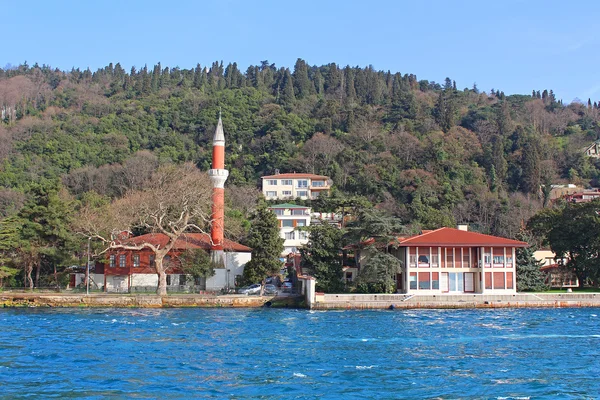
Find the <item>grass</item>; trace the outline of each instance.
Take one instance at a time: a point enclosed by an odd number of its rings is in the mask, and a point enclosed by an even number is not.
[[[572,288],[572,292],[575,293],[600,293],[600,288],[582,288],[584,289],[578,288]],[[567,293],[567,289],[553,289],[540,293]]]

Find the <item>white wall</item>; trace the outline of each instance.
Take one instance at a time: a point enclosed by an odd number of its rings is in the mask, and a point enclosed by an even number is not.
[[[245,265],[251,258],[251,253],[247,252],[225,252],[225,268],[215,270],[215,275],[206,280],[206,290],[210,291],[213,290],[220,290],[223,288],[235,288],[235,279],[236,275],[242,275]]]

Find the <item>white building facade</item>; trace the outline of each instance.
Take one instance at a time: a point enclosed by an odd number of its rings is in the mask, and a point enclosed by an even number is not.
[[[329,177],[320,175],[300,173],[285,173],[266,176],[262,176],[262,190],[263,194],[267,200],[288,200],[298,198],[303,200],[310,199],[316,199],[321,194],[330,190],[331,186],[331,181]]]
[[[284,239],[284,250],[282,255],[286,256],[292,253],[297,253],[302,246],[308,243],[309,233],[301,228],[310,226],[311,218],[311,208],[287,203],[269,207],[269,209],[275,213],[279,222],[280,237]]]

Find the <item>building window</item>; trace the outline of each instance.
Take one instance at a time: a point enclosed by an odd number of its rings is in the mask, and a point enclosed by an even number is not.
[[[180,276],[179,274],[179,285],[183,286],[186,285],[187,281],[187,276],[185,274],[181,274]]]
[[[135,268],[139,268],[140,266],[140,255],[138,254],[134,254],[133,257],[133,267]]]
[[[346,272],[346,282],[352,282],[353,278],[353,273],[351,272]]]
[[[468,249],[464,249],[463,252],[463,267],[467,268],[470,267],[470,260],[469,251]]]
[[[282,192],[282,196],[291,197],[292,195],[292,191],[289,191],[285,190],[283,191]]]
[[[166,282],[169,287],[171,284],[171,275],[167,275],[166,278]]]
[[[305,210],[303,209],[292,209],[292,215],[305,215]]]
[[[123,267],[122,268],[126,267],[126,255],[120,255],[119,258],[119,267]]]
[[[496,264],[504,264],[504,256],[494,256],[493,259],[493,263]]]
[[[304,219],[298,219],[300,220],[295,220],[296,222],[296,226],[302,227],[306,226],[306,220]]]
[[[431,257],[431,264],[434,265],[438,265],[439,261],[439,257],[438,254],[432,254]]]
[[[113,253],[113,255],[110,255],[109,260],[109,266],[112,268],[114,268],[116,263],[116,257]]]
[[[267,180],[267,185],[276,186],[277,184],[277,180]]]
[[[417,289],[417,277],[415,272],[411,272],[409,278],[409,285],[410,289]]]
[[[451,268],[455,267],[454,266],[454,260],[453,249],[449,248],[448,250],[447,248],[446,261],[446,267]]]
[[[282,180],[281,183],[281,185],[287,186],[291,186],[293,184],[292,181],[293,180]]]
[[[324,181],[312,181],[312,187],[324,187],[326,186]]]
[[[282,227],[291,227],[295,226],[293,224],[293,220],[282,220]]]
[[[277,197],[277,192],[275,191],[267,191],[266,193],[266,197]]]
[[[423,289],[428,290],[431,288],[429,272],[419,272],[418,275],[419,280],[418,285],[419,283],[419,289]]]
[[[420,255],[418,259],[418,260],[420,264],[424,263],[425,264],[429,264],[429,261],[428,256],[424,255]]]
[[[299,239],[302,240],[308,240],[308,232],[304,231],[300,231],[298,232],[299,234]]]
[[[486,264],[490,264],[491,262],[491,254],[484,254],[484,263]]]
[[[280,216],[284,215],[284,210],[282,209],[275,209],[272,211],[274,211],[276,215]]]
[[[308,181],[306,180],[299,180],[298,179],[296,188],[307,188],[308,186]]]
[[[432,282],[431,280],[432,285],[432,289],[439,289],[439,273],[437,272],[433,272],[432,275]]]
[[[297,197],[306,197],[308,196],[308,192],[306,191],[297,191]]]
[[[311,198],[313,199],[317,199],[319,196],[319,192],[311,192]]]
[[[293,231],[291,232],[286,232],[285,235],[285,239],[288,240],[295,240],[295,232]]]

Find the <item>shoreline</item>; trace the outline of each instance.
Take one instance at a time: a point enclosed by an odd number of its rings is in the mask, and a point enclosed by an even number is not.
[[[74,308],[88,307],[93,308],[257,308],[263,307],[308,309],[304,296],[256,296],[234,295],[178,294],[163,297],[153,294],[94,294],[5,292],[0,292],[0,307],[7,308],[25,307]],[[527,293],[521,293],[513,295],[476,295],[412,296],[396,294],[384,295],[330,294],[319,296],[312,305],[311,310],[417,309],[474,309],[507,308],[569,308],[600,307],[600,293],[565,293],[561,294]]]

